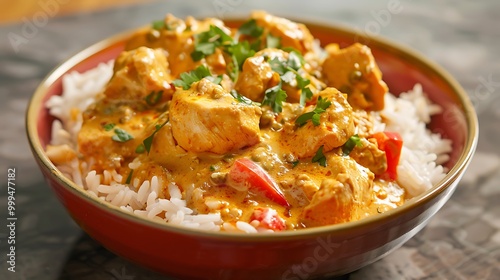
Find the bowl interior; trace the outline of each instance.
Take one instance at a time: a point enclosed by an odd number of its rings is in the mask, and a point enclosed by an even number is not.
[[[392,93],[398,94],[412,89],[415,84],[419,83],[432,101],[443,108],[443,112],[433,117],[430,129],[453,141],[453,148],[449,160],[445,166],[451,170],[443,182],[457,179],[457,173],[463,172],[475,148],[477,135],[477,119],[472,106],[466,95],[457,82],[438,66],[424,58],[420,55],[406,48],[380,38],[367,38],[347,28],[318,23],[306,23],[312,34],[321,41],[322,46],[331,43],[338,43],[342,48],[357,42],[365,43],[371,48],[377,62],[383,73],[383,78]],[[51,124],[54,119],[43,104],[53,95],[61,94],[62,88],[62,76],[73,71],[83,72],[95,67],[99,64],[115,58],[123,50],[126,39],[130,36],[130,31],[96,44],[88,48],[69,59],[54,70],[41,85],[32,99],[27,119],[28,125],[28,133],[31,143],[44,162],[49,162],[42,150],[50,143],[51,133]],[[423,200],[428,199],[427,194],[421,196],[412,202],[412,207],[419,204]],[[231,20],[226,22],[230,26],[235,27],[241,24],[242,20]],[[445,188],[447,184],[441,183],[433,189]],[[36,129],[30,129],[30,122],[36,123]],[[389,212],[395,214],[401,212],[399,208]],[[346,229],[345,225],[339,227]],[[375,222],[376,218],[370,221]]]

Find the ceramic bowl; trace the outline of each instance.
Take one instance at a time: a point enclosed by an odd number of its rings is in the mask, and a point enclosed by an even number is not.
[[[50,96],[60,94],[62,90],[62,76],[72,71],[83,72],[116,57],[123,50],[125,41],[133,31],[104,40],[78,53],[53,70],[40,85],[31,99],[27,113],[27,133],[34,156],[49,185],[70,214],[86,233],[109,250],[126,259],[170,276],[193,279],[302,279],[346,274],[378,260],[400,246],[421,230],[450,197],[456,188],[470,161],[476,146],[478,134],[477,116],[465,92],[455,80],[443,69],[410,49],[381,38],[369,38],[350,29],[331,24],[315,23],[305,23],[313,34],[324,45],[334,42],[344,47],[357,41],[370,46],[391,92],[398,93],[412,89],[415,83],[420,83],[431,100],[444,108],[443,113],[433,117],[430,128],[453,141],[453,148],[450,159],[445,166],[450,170],[444,179],[427,192],[409,201],[399,208],[355,222],[272,234],[243,234],[199,231],[156,223],[124,212],[90,196],[62,174],[46,156],[43,149],[50,142],[52,118],[44,105]],[[237,26],[242,21],[235,20],[226,22],[231,26]]]

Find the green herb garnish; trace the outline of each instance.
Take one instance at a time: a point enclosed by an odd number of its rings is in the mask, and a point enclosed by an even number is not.
[[[153,106],[157,104],[161,99],[163,94],[163,91],[161,90],[157,92],[153,91],[148,95],[144,98],[147,104],[151,106]]]
[[[271,107],[273,111],[277,113],[281,113],[282,111],[283,102],[286,100],[287,95],[285,91],[281,88],[281,82],[280,80],[279,84],[266,90],[264,98],[262,102],[262,105],[267,105]]]
[[[181,73],[180,75],[180,79],[173,80],[173,84],[176,86],[181,87],[185,90],[189,89],[193,83],[197,82],[204,78],[208,79],[212,82],[216,84],[220,84],[222,78],[221,76],[215,77],[213,77],[209,69],[204,65],[200,65],[200,66],[193,70],[189,72]]]
[[[250,19],[250,20],[244,23],[239,27],[238,32],[241,34],[247,35],[252,37],[256,38],[261,36],[264,30],[262,27],[258,26],[255,19]]]
[[[295,122],[298,126],[302,126],[306,124],[308,120],[311,120],[314,125],[316,126],[320,125],[320,115],[325,112],[327,108],[331,105],[331,102],[326,99],[327,98],[323,99],[320,95],[317,102],[316,107],[313,111],[305,113],[301,115],[297,118]]]
[[[151,135],[144,139],[142,143],[136,148],[136,152],[137,152],[137,148],[138,150],[140,146],[143,146],[145,151],[147,151],[149,154],[152,144],[155,135],[169,120],[167,119],[162,125],[158,124],[155,126],[155,130]]]
[[[107,131],[111,131],[115,126],[115,124],[113,123],[108,123],[104,125],[103,126],[104,130]]]
[[[323,151],[323,146],[324,148],[323,144],[317,151],[315,155],[312,159],[312,161],[313,163],[318,162],[321,166],[325,167],[327,166],[325,154],[324,156]]]
[[[276,36],[271,35],[273,34],[268,34],[266,38],[266,44],[267,48],[280,48],[281,46],[281,38]]]
[[[139,154],[144,153],[146,149],[145,150],[145,145],[142,143],[136,147],[135,152],[135,153]]]
[[[130,184],[132,178],[133,172],[135,170],[131,169],[126,179],[125,184]]]
[[[191,56],[194,61],[198,61],[205,57],[214,53],[216,48],[220,46],[232,44],[233,38],[218,27],[214,25],[210,25],[209,30],[195,35],[194,50],[191,54]]]
[[[248,41],[244,41],[244,42],[233,44],[227,47],[227,52],[233,56],[237,63],[235,64],[237,65],[239,69],[241,69],[244,62],[248,57],[252,57],[255,53],[255,50],[252,49]]]
[[[342,147],[343,155],[344,156],[348,156],[352,151],[355,147],[356,146],[360,147],[364,146],[362,145],[360,137],[359,138],[358,134],[354,134],[356,135],[351,136]]]
[[[292,48],[286,48],[290,51],[289,55],[288,60],[281,60],[277,57],[269,60],[268,62],[272,70],[278,73],[282,81],[291,84],[295,79],[297,83],[297,88],[301,90],[300,102],[301,106],[305,105],[306,101],[311,99],[313,95],[311,89],[307,87],[310,83],[310,80],[302,77],[297,71],[304,65],[305,61],[302,55],[296,50]]]
[[[115,135],[112,136],[112,140],[116,141],[117,142],[126,142],[134,138],[133,137],[132,135],[131,135],[126,131],[122,129],[118,128],[116,128],[115,130],[114,128]]]
[[[159,31],[162,29],[166,28],[166,24],[164,20],[156,20],[152,22],[152,28]]]
[[[230,92],[231,95],[240,103],[241,103],[249,105],[253,105],[260,106],[260,103],[252,101],[252,100],[238,93],[236,90],[232,89]]]

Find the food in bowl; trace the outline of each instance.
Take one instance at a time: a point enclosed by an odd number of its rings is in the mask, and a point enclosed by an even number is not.
[[[359,43],[343,48],[333,43],[322,48],[305,26],[257,10],[240,28],[230,28],[217,19],[196,20],[190,17],[183,21],[170,15],[133,35],[126,44],[126,48],[115,60],[82,74],[75,73],[65,76],[62,96],[52,96],[46,104],[52,115],[58,118],[53,124],[51,145],[46,146],[47,155],[65,175],[91,194],[128,212],[160,222],[213,231],[260,232],[291,230],[350,222],[400,206],[407,200],[424,192],[445,176],[444,163],[451,148],[450,141],[430,132],[426,127],[431,115],[440,112],[439,106],[431,104],[418,84],[409,92],[394,96],[390,94],[370,49]]]

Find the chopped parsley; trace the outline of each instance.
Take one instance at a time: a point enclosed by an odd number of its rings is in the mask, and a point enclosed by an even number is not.
[[[204,65],[200,65],[200,66],[193,70],[189,72],[181,73],[180,75],[180,79],[173,80],[173,84],[176,86],[181,87],[185,90],[189,89],[193,83],[197,82],[204,78],[208,79],[212,82],[216,84],[220,84],[222,78],[221,76],[215,77],[213,77],[209,69]]]
[[[256,20],[254,19],[250,19],[250,20],[244,23],[239,27],[238,32],[241,34],[247,35],[252,37],[257,38],[261,36],[264,30],[262,27],[258,26]]]
[[[160,30],[166,28],[166,24],[164,20],[156,20],[152,22],[152,28],[159,31]]]
[[[324,148],[323,144],[317,151],[315,155],[312,159],[312,161],[313,163],[318,162],[321,166],[325,167],[327,166],[325,154],[324,156],[323,151],[323,146]]]
[[[117,142],[126,142],[133,139],[133,136],[131,135],[126,131],[122,129],[119,128],[115,128],[117,129],[114,129],[115,135],[112,136],[112,140],[116,141]]]
[[[271,107],[273,111],[277,113],[281,113],[282,111],[283,102],[286,100],[287,96],[286,92],[281,88],[282,84],[280,80],[279,84],[266,90],[264,98],[262,102],[262,105],[267,105]]]
[[[291,84],[295,80],[297,83],[297,88],[301,90],[300,102],[301,106],[304,106],[306,101],[312,98],[313,94],[310,88],[306,87],[310,84],[310,80],[302,77],[297,71],[304,65],[305,61],[302,55],[296,50],[292,48],[287,48],[287,50],[290,50],[289,56],[287,60],[282,60],[277,57],[269,60],[268,62],[272,70],[276,72],[280,75],[281,80],[286,83]]]
[[[157,104],[161,99],[164,92],[161,90],[157,92],[153,91],[144,98],[147,104],[151,106],[153,106]]]
[[[352,151],[355,147],[355,146],[362,147],[362,145],[360,137],[359,138],[358,134],[354,134],[356,135],[351,136],[342,147],[343,155],[344,156],[348,156]]]
[[[113,123],[107,123],[103,125],[104,130],[107,131],[111,131],[115,126],[115,124]]]
[[[316,126],[320,125],[320,115],[325,112],[327,108],[331,106],[331,102],[327,99],[320,96],[317,102],[316,107],[313,111],[305,113],[301,115],[297,118],[295,122],[298,126],[302,126],[306,124],[309,120]]]
[[[231,95],[240,103],[246,104],[249,105],[254,105],[259,106],[261,105],[257,102],[254,102],[250,99],[238,93],[236,90],[232,89],[230,92]]]
[[[281,46],[281,38],[276,36],[271,35],[273,34],[268,34],[266,38],[266,44],[267,48],[280,48]]]
[[[133,172],[135,170],[131,169],[126,179],[125,184],[130,184],[132,178]]]
[[[143,149],[145,150],[141,152],[147,151],[149,154],[152,144],[155,135],[169,120],[167,119],[162,125],[158,124],[155,126],[155,130],[151,135],[144,139],[142,143],[136,148],[136,153],[137,151],[137,150],[141,151]],[[142,146],[144,148],[139,148]]]
[[[214,25],[210,25],[209,30],[195,35],[195,41],[194,50],[191,54],[192,61],[198,61],[202,59],[206,56],[210,55],[214,53],[217,47],[225,45],[229,45],[233,42],[233,38],[229,35],[225,33],[222,29]]]

